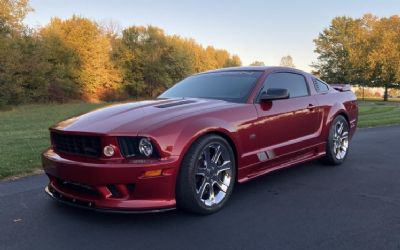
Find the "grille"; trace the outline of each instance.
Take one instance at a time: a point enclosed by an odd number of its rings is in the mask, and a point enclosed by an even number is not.
[[[91,136],[71,135],[61,134],[52,132],[51,134],[53,145],[56,151],[61,152],[67,153],[75,155],[85,156],[92,157],[99,157],[101,154],[101,145],[100,138],[95,136]]]
[[[140,154],[138,150],[139,139],[135,137],[118,137],[118,141],[120,149],[121,154],[126,158],[133,157]]]

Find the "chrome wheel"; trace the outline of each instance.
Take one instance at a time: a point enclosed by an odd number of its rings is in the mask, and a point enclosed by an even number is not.
[[[232,183],[233,159],[230,159],[230,155],[228,149],[222,144],[214,142],[205,146],[197,161],[197,165],[195,169],[196,187],[197,198],[208,207],[221,203],[225,197],[228,189]]]
[[[341,120],[339,120],[335,125],[333,137],[333,149],[334,155],[337,160],[340,160],[344,159],[347,153],[349,141],[348,133],[349,131],[348,124]]]

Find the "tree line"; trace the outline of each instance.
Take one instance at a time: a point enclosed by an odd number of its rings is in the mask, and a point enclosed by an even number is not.
[[[361,86],[372,87],[385,87],[384,101],[388,99],[388,88],[399,88],[400,84],[400,17],[397,15],[379,18],[371,14],[367,14],[360,18],[342,17],[335,17],[328,28],[324,29],[314,41],[316,47],[315,51],[318,55],[318,61],[312,65],[323,80],[333,83],[347,83]]]
[[[22,21],[31,10],[28,0],[0,0],[0,106],[36,102],[80,100],[91,101],[154,97],[183,78],[194,73],[222,67],[241,66],[240,57],[231,54],[227,51],[209,46],[205,48],[194,40],[166,34],[162,29],[154,26],[131,26],[120,31],[111,25],[100,24],[84,17],[74,16],[65,20],[53,18],[46,26],[34,29],[25,26]],[[330,26],[322,31],[314,41],[318,58],[312,66],[316,74],[329,83],[348,83],[361,86],[385,88],[385,101],[388,97],[388,88],[400,87],[400,17],[397,15],[379,18],[369,13],[360,18],[337,17],[332,20]],[[281,59],[281,65],[294,67],[292,56],[286,56]],[[250,65],[264,65],[263,62],[256,61]]]
[[[75,16],[65,20],[54,18],[46,26],[34,29],[23,26],[23,19],[31,10],[28,0],[0,0],[0,105],[13,105],[23,103],[56,101],[63,102],[71,100],[83,100],[90,101],[126,99],[132,97],[154,97],[183,78],[194,73],[217,68],[236,66],[241,66],[241,61],[239,57],[231,54],[227,51],[209,46],[205,48],[194,40],[166,34],[162,29],[154,26],[133,26],[125,28],[121,32],[83,17]]]

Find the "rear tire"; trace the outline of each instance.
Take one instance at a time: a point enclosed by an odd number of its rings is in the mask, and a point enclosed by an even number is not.
[[[219,211],[227,202],[233,190],[236,176],[236,165],[234,152],[227,141],[223,138],[217,135],[207,135],[194,142],[185,156],[181,165],[178,177],[176,191],[176,198],[178,208],[191,212],[201,214],[210,214]]]
[[[325,164],[329,165],[334,166],[342,164],[345,160],[348,154],[349,146],[349,125],[346,119],[342,115],[338,115],[332,122],[328,137],[326,144],[326,154],[322,160]]]

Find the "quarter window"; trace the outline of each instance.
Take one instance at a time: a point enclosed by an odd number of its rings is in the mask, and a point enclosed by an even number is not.
[[[303,75],[292,73],[274,73],[270,75],[269,75],[265,81],[263,87],[263,91],[267,91],[267,89],[273,88],[277,88],[288,89],[290,98],[305,96],[309,95],[307,84],[305,79]]]
[[[323,93],[328,91],[329,89],[328,85],[320,80],[316,79],[312,80],[314,81],[314,85],[317,92],[318,93]]]

